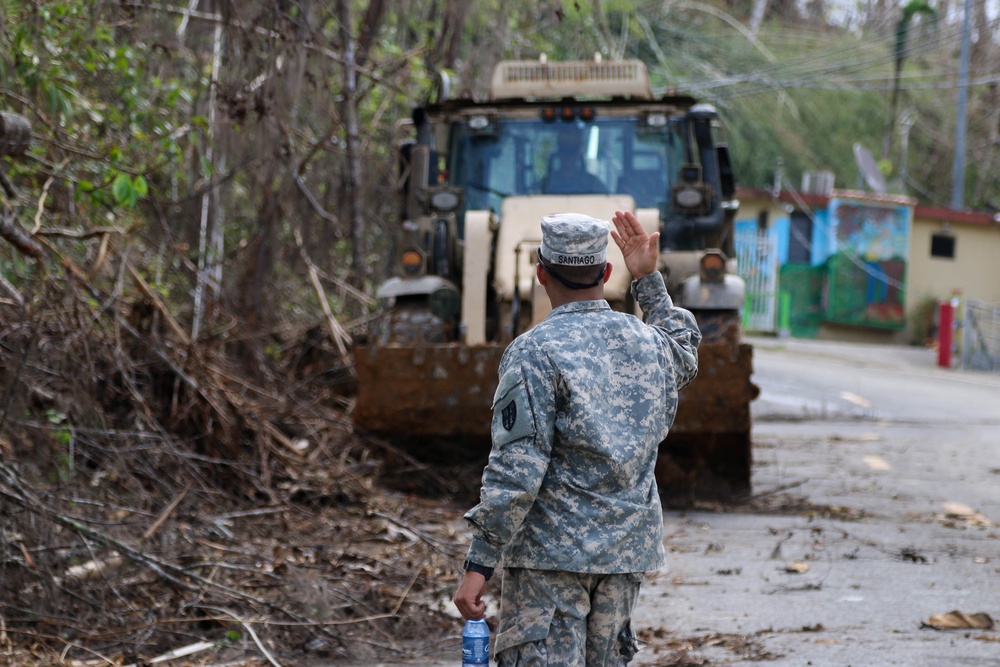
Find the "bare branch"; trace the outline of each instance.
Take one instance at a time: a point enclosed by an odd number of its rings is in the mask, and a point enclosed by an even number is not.
[[[34,258],[38,258],[42,256],[42,249],[32,238],[13,221],[12,216],[0,212],[0,237],[5,239],[21,252]]]
[[[19,475],[5,463],[0,462],[0,495],[26,510],[31,512],[42,518],[75,531],[104,546],[113,548],[129,560],[145,566],[161,577],[174,584],[189,590],[197,590],[189,581],[203,588],[219,591],[235,598],[270,607],[270,603],[263,599],[201,577],[173,564],[152,556],[83,523],[62,514],[48,507],[21,483]]]

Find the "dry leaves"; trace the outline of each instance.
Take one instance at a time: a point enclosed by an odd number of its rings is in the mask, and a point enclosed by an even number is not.
[[[804,561],[799,560],[792,562],[785,565],[784,570],[786,573],[795,574],[804,574],[810,570],[810,565]]]
[[[950,612],[932,615],[922,626],[940,630],[965,629],[973,629],[988,630],[994,628],[994,621],[988,614],[983,612],[968,614],[958,610],[954,610]]]

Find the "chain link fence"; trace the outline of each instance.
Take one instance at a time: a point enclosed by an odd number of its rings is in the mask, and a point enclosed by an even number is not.
[[[964,311],[961,362],[963,368],[991,372],[1000,372],[1000,305],[991,305],[971,300],[966,302]]]
[[[776,238],[772,235],[760,233],[755,229],[746,231],[737,229],[735,237],[735,247],[737,258],[737,272],[746,282],[746,298],[742,317],[744,330],[752,332],[761,333],[773,333],[777,331],[778,321],[778,267]]]

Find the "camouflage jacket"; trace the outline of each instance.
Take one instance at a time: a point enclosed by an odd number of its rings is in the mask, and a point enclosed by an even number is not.
[[[513,341],[501,360],[499,385],[493,400],[492,449],[483,477],[480,503],[464,516],[474,527],[468,559],[493,568],[502,560],[509,567],[596,573],[642,572],[659,568],[664,561],[662,513],[653,471],[659,443],[665,438],[677,412],[678,392],[697,374],[697,348],[702,336],[691,313],[673,306],[660,274],[655,272],[633,283],[632,290],[642,309],[646,323],[633,316],[613,311],[604,300],[569,303],[554,309],[545,320]]]

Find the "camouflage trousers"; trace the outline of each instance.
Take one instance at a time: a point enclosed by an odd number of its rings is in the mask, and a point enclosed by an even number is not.
[[[498,667],[617,667],[627,665],[637,650],[637,642],[631,624],[631,616],[637,600],[642,578],[642,574],[593,574],[511,568],[505,568],[503,574],[499,628],[494,647]]]

